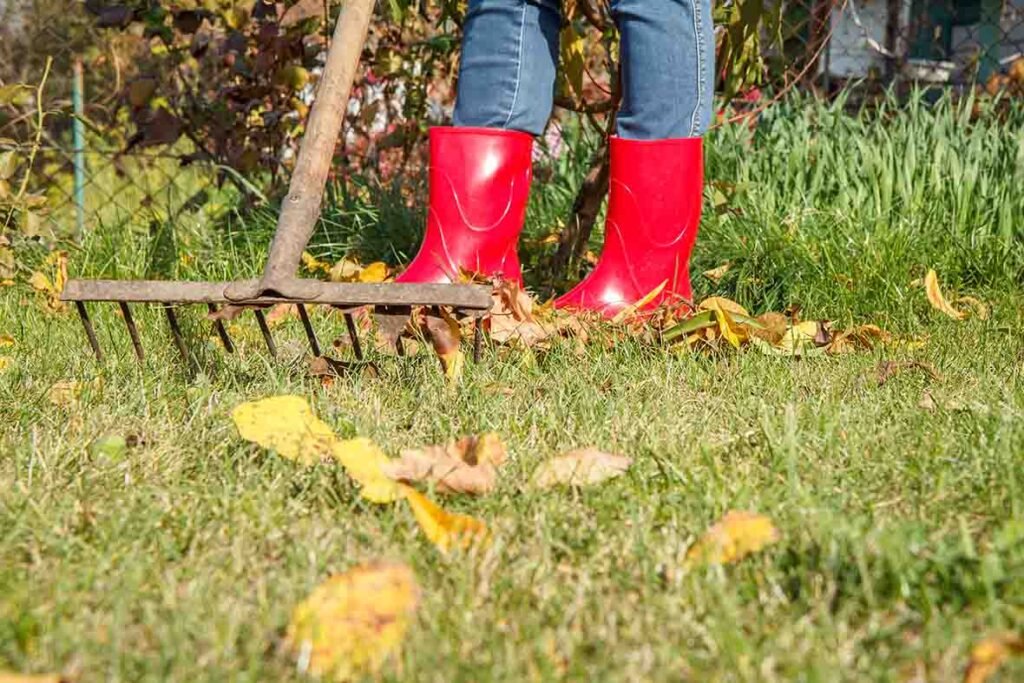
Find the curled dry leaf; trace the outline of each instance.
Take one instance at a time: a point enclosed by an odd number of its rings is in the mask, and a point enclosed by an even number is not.
[[[488,319],[490,338],[498,344],[516,343],[526,347],[531,347],[545,340],[555,332],[554,326],[540,324],[533,316],[533,301],[529,294],[515,281],[500,279],[495,281],[492,295],[493,303]]]
[[[981,320],[987,320],[990,316],[990,309],[987,304],[974,297],[968,296],[962,296],[956,299],[956,304],[961,304],[967,307],[975,317]]]
[[[966,317],[965,313],[954,308],[945,298],[940,288],[936,272],[934,269],[929,269],[924,279],[925,290],[927,298],[932,307],[950,317],[956,320],[962,320]]]
[[[908,370],[920,370],[930,377],[934,381],[940,381],[941,377],[935,367],[929,363],[921,361],[900,361],[882,360],[876,368],[877,383],[880,387],[897,375]]]
[[[534,487],[543,489],[560,485],[580,487],[594,485],[622,475],[627,471],[632,462],[630,457],[610,454],[591,447],[576,450],[550,459],[541,464],[533,474],[532,483]]]
[[[383,474],[382,467],[390,460],[370,439],[360,438],[341,441],[326,423],[317,418],[304,397],[291,395],[283,395],[240,404],[230,414],[242,438],[274,451],[284,458],[308,465],[323,460],[336,459],[345,469],[348,475],[361,486],[361,496],[373,502],[385,503],[397,499],[399,493],[396,484]]]
[[[852,352],[859,350],[872,350],[876,344],[887,344],[892,342],[892,335],[874,324],[864,324],[836,333],[826,347],[826,352],[830,354],[835,355]]]
[[[772,344],[777,344],[781,341],[789,327],[789,319],[784,314],[776,312],[767,312],[756,317],[763,329],[751,331],[751,335]]]
[[[489,530],[481,520],[465,515],[448,512],[425,496],[409,486],[399,484],[401,492],[409,503],[417,523],[428,539],[442,552],[446,553],[451,549],[466,550],[478,545],[489,543],[490,535]]]
[[[1014,633],[1007,633],[986,638],[973,646],[970,655],[970,660],[964,675],[964,683],[985,683],[1002,665],[1010,656],[1019,656],[1024,655],[1024,637]]]
[[[412,570],[405,565],[376,563],[356,567],[343,574],[333,576],[316,588],[294,610],[284,638],[284,646],[296,659],[300,670],[318,678],[343,681],[378,672],[391,654],[399,649],[419,601],[420,591]]]
[[[779,540],[780,534],[768,517],[756,513],[744,511],[730,511],[711,527],[686,553],[685,565],[704,564],[724,564],[733,563]]]
[[[702,274],[716,284],[721,280],[731,267],[731,263],[727,262],[715,268],[704,271]]]
[[[507,459],[506,447],[497,434],[488,433],[480,436],[468,436],[443,446],[433,445],[418,449],[406,449],[401,452],[399,459],[390,461],[382,468],[385,474],[396,481],[409,482],[427,481],[433,484],[439,492],[481,495],[492,492],[496,486],[497,470]]]
[[[458,382],[462,374],[465,362],[464,353],[460,350],[461,340],[461,329],[457,320],[445,309],[441,308],[441,317],[427,314],[424,326],[433,348],[439,359],[446,378],[453,384]]]

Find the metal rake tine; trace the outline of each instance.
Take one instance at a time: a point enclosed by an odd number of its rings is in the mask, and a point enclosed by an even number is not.
[[[254,314],[257,320],[258,325],[265,342],[272,357],[277,358],[277,350],[268,325],[262,310],[255,309]]]
[[[296,305],[308,340],[312,349],[314,357],[320,357],[322,354],[307,312],[303,304],[300,303]]]
[[[99,362],[103,362],[103,354],[98,342],[97,338],[86,308],[84,302],[80,301],[75,302],[77,311],[81,320],[91,347]]]
[[[363,360],[363,355],[357,329],[352,315],[347,312],[344,316],[347,328],[348,334],[350,338],[354,354],[357,360]]]
[[[172,305],[165,305],[164,310],[172,335],[173,339],[178,350],[189,369],[191,369],[191,359],[187,348],[175,313]]]
[[[232,342],[224,325],[222,320],[215,318],[213,322],[218,335],[227,353],[234,353],[234,348]],[[211,314],[215,314],[218,310],[217,306],[212,303],[208,303],[208,309]]]
[[[118,303],[125,323],[129,333],[138,362],[141,363],[144,361],[144,353],[140,337],[129,306],[127,302],[123,301],[119,301]]]

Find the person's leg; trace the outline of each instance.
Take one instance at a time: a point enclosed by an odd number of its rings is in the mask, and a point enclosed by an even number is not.
[[[714,42],[710,0],[613,0],[612,12],[621,34],[621,60],[623,99],[617,122],[617,135],[610,140],[610,181],[604,245],[597,266],[580,284],[556,302],[557,306],[598,311],[610,316],[654,293],[647,306],[688,302],[691,297],[688,262],[700,220],[703,180],[702,134],[710,124],[714,72],[713,57]]]
[[[523,131],[537,136],[543,132],[552,111],[560,24],[559,0],[470,0],[465,24],[453,124],[458,127],[481,127]]]
[[[714,83],[714,38],[710,0],[612,0],[612,13],[621,35],[622,102],[616,124],[617,136],[628,139],[653,140],[701,136],[710,124]]]
[[[542,133],[552,109],[560,18],[557,0],[470,0],[464,32],[453,126],[430,129],[430,195],[426,231],[419,251],[397,282],[448,282],[457,280],[462,271],[522,281],[516,246],[523,224],[531,179],[533,135]]]

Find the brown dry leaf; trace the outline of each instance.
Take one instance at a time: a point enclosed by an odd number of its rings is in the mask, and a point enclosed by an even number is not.
[[[431,482],[440,493],[464,493],[474,495],[482,495],[492,492],[496,486],[497,470],[507,459],[507,450],[500,437],[493,432],[478,436],[468,436],[443,446],[434,445],[423,448],[402,450],[398,460],[393,460],[383,467],[384,473],[391,479],[408,483],[422,481]]]
[[[76,405],[86,384],[77,380],[60,380],[51,386],[48,392],[48,399],[50,403],[56,406],[66,408]]]
[[[731,267],[731,263],[727,262],[715,268],[704,271],[702,274],[716,284],[721,280]]]
[[[16,342],[15,338],[9,334],[0,334],[0,348],[9,347],[13,347]]]
[[[833,355],[841,354],[861,350],[871,350],[877,344],[888,344],[893,340],[892,335],[874,324],[863,324],[835,334],[826,348],[826,352]]]
[[[0,672],[0,683],[68,683],[69,680],[58,674],[22,674],[10,672]]]
[[[903,371],[916,369],[926,373],[933,381],[940,381],[941,377],[935,367],[929,363],[921,361],[900,361],[882,360],[876,368],[877,382],[879,387]]]
[[[924,279],[926,294],[928,300],[933,308],[956,320],[963,320],[967,314],[954,308],[945,298],[940,288],[935,270],[930,268]]]
[[[53,312],[59,312],[65,309],[64,303],[59,299],[67,280],[67,251],[53,251],[44,260],[39,271],[34,272],[29,279],[29,284],[37,291],[45,296],[47,308]]]
[[[510,280],[496,280],[492,296],[494,302],[488,318],[491,339],[498,343],[516,343],[526,347],[531,347],[545,340],[554,334],[555,330],[554,326],[545,326],[537,322],[533,315],[533,301],[529,294],[520,287],[518,283]]]
[[[764,340],[771,344],[776,344],[780,342],[785,334],[789,326],[789,320],[784,314],[776,312],[768,312],[757,316],[756,320],[764,327],[760,330],[753,328],[750,331],[751,336]]]
[[[1024,655],[1024,637],[1018,634],[1008,633],[986,638],[973,646],[970,655],[970,660],[964,675],[964,683],[985,683],[1001,666],[1009,657]]]
[[[428,539],[443,553],[453,548],[466,550],[479,544],[486,544],[490,538],[489,530],[481,520],[465,515],[448,512],[425,496],[409,486],[399,484],[400,490],[409,503],[418,524]]]
[[[930,392],[926,390],[923,394],[917,406],[923,410],[931,411],[935,410],[937,406],[935,401]]]
[[[571,451],[563,455],[552,458],[541,464],[533,474],[532,483],[534,487],[542,489],[562,485],[580,487],[594,485],[622,475],[627,471],[632,462],[630,457],[610,454],[591,447]]]
[[[316,588],[295,608],[284,639],[284,647],[296,658],[299,670],[318,678],[343,681],[379,672],[389,656],[399,649],[419,601],[420,591],[413,571],[403,564],[372,563],[356,567],[343,574],[333,576]]]
[[[454,384],[458,382],[462,374],[465,361],[464,355],[460,348],[461,340],[461,329],[457,320],[443,308],[441,308],[441,317],[426,315],[425,329],[433,347],[439,359],[446,377],[450,383]]]
[[[733,563],[779,540],[781,535],[767,516],[745,511],[729,511],[716,523],[686,552],[685,564],[689,566],[696,564],[724,564]]]
[[[227,304],[216,310],[206,313],[206,319],[213,321],[231,321],[236,319],[248,309],[246,306]]]
[[[285,303],[273,305],[264,317],[268,325],[275,325],[280,323],[287,318],[298,317],[298,309],[295,304]]]

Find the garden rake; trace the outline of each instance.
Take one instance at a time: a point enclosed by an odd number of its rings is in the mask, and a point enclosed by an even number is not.
[[[203,303],[213,315],[223,305],[252,309],[271,357],[278,354],[262,309],[277,303],[295,304],[314,357],[322,354],[305,305],[323,304],[342,309],[355,356],[361,360],[363,356],[352,311],[363,306],[380,307],[379,313],[389,316],[408,315],[413,306],[449,307],[459,314],[475,317],[474,359],[479,360],[481,342],[480,321],[493,304],[489,288],[480,284],[334,283],[296,277],[300,261],[317,222],[334,149],[341,129],[373,10],[374,0],[347,0],[340,13],[286,196],[282,206],[262,277],[258,279],[218,282],[74,279],[68,281],[60,299],[74,303],[95,356],[102,361],[103,354],[87,309],[86,302],[117,302],[138,360],[145,358],[141,340],[129,303],[156,303],[162,305],[173,341],[188,366],[191,360],[176,312],[177,305]],[[227,353],[235,349],[222,320],[211,314],[215,331]]]

